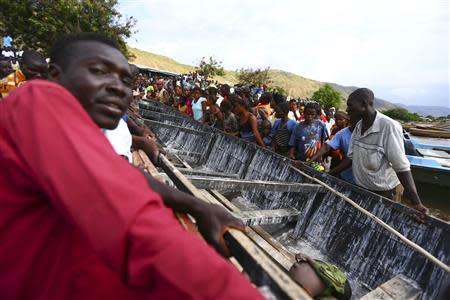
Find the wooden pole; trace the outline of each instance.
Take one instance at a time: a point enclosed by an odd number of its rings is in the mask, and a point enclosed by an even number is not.
[[[290,165],[291,168],[305,177],[321,185],[328,190],[340,197],[359,211],[367,216],[372,219],[384,228],[393,234],[402,241],[409,246],[424,256],[439,267],[448,273],[450,273],[450,267],[441,261],[426,250],[420,246],[410,240],[386,223],[365,209],[360,206],[352,200],[346,196],[339,192],[334,189],[327,184],[321,181]]]

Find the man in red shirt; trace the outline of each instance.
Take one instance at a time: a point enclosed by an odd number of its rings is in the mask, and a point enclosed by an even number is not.
[[[83,34],[62,39],[55,44],[51,52],[50,79],[58,83],[34,80],[19,88],[0,104],[0,241],[0,299],[261,299],[260,295],[238,271],[212,248],[192,234],[185,231],[176,220],[170,207],[182,212],[189,212],[196,218],[200,230],[207,240],[220,251],[224,251],[221,234],[229,226],[241,227],[239,223],[225,211],[151,180],[147,182],[142,173],[116,154],[99,128],[114,129],[126,108],[131,91],[131,72],[127,61],[113,42],[95,34]]]

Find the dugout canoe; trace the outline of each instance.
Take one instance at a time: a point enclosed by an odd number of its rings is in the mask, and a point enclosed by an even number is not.
[[[371,218],[357,210],[334,193],[318,188],[292,188],[296,184],[311,184],[315,183],[294,169],[289,160],[270,151],[228,135],[197,122],[173,109],[156,101],[140,101],[139,112],[144,119],[144,123],[152,129],[169,153],[181,158],[191,169],[186,173],[193,183],[204,189],[219,191],[243,210],[268,209],[295,209],[300,213],[294,222],[263,227],[275,239],[291,252],[305,252],[315,258],[323,259],[336,264],[346,273],[352,283],[355,299],[360,297],[400,274],[416,282],[423,291],[421,299],[435,299],[450,283],[450,274],[410,247],[382,227]],[[320,180],[351,199],[365,209],[394,228],[409,239],[426,250],[448,266],[450,262],[450,224],[430,216],[426,217],[425,224],[418,223],[410,217],[415,211],[407,207],[326,174],[303,166],[302,171],[311,176]],[[276,188],[269,182],[282,183]],[[261,183],[267,184],[261,189]],[[227,180],[231,178],[239,180]]]
[[[419,136],[437,138],[443,138],[450,139],[450,131],[448,130],[440,130],[424,129],[414,128],[410,128],[409,131],[412,135]]]

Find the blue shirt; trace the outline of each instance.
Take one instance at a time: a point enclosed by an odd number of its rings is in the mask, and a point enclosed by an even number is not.
[[[349,127],[346,127],[335,134],[331,140],[326,143],[334,150],[341,149],[344,151],[345,155],[347,155],[352,134],[352,133],[349,129]],[[340,177],[346,181],[355,184],[354,178],[353,176],[352,167],[349,167],[340,173]]]
[[[304,120],[297,124],[293,131],[289,141],[289,146],[295,147],[296,153],[296,159],[299,160],[305,161],[307,157],[305,151],[310,147],[314,147],[318,143],[325,141],[328,136],[325,124],[318,120],[313,120],[311,125],[306,125]]]
[[[271,130],[271,134],[269,134],[273,137],[275,136],[282,121],[282,119],[277,119],[274,124]],[[289,119],[286,124],[288,130],[292,135],[292,132],[297,124],[297,122],[293,120]]]

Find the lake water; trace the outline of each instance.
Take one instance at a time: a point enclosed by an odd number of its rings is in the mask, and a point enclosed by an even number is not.
[[[429,208],[432,215],[437,217],[450,223],[450,189],[433,185],[416,183],[417,190],[425,206]],[[450,146],[450,139],[434,138],[411,136],[411,138],[417,141],[422,144],[427,144],[439,146]]]

